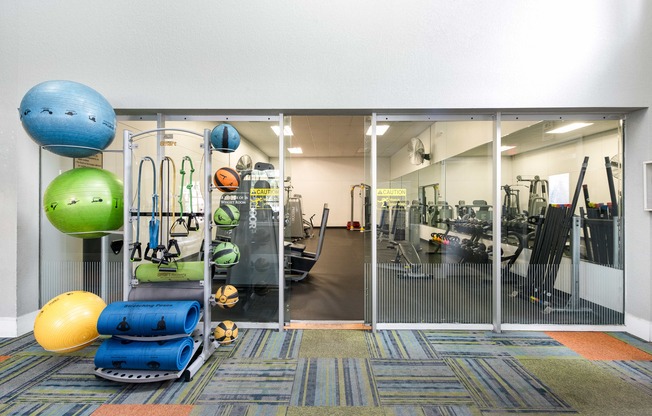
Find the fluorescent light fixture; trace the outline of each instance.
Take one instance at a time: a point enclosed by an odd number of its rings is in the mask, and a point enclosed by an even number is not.
[[[377,125],[376,128],[376,134],[377,136],[381,136],[388,130],[389,126],[390,125]],[[369,126],[369,127],[366,133],[367,136],[371,136],[372,134],[372,126]]]
[[[293,133],[290,126],[288,125],[284,125],[284,136],[291,136],[294,134]],[[280,134],[280,130],[278,125],[272,125],[271,127],[272,129],[278,137]]]
[[[547,131],[546,133],[551,134],[556,134],[565,133],[585,127],[592,125],[594,123],[587,123],[578,122],[574,123],[571,123],[552,130]]]
[[[301,154],[303,153],[301,147],[290,147],[292,148],[287,148],[288,152],[292,154]]]
[[[501,152],[515,148],[517,146],[501,146],[500,148],[500,152]]]

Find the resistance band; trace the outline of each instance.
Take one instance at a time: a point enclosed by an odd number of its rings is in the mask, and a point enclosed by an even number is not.
[[[147,245],[145,253],[145,258],[148,259],[148,251],[153,247],[158,246],[158,225],[155,216],[158,195],[156,193],[156,168],[155,163],[152,158],[147,156],[140,160],[137,187],[137,207],[136,230],[136,238],[133,244],[130,259],[132,261],[142,261],[142,253],[140,239],[140,220],[141,204],[140,206],[141,188],[142,170],[144,162],[147,161],[151,162],[153,173],[152,178],[153,182],[152,201],[152,216],[150,222],[150,239]],[[154,233],[152,233],[152,229],[156,229]],[[154,236],[154,240],[152,240],[152,236]]]
[[[199,229],[199,226],[195,214],[193,213],[192,194],[192,178],[195,170],[192,161],[189,156],[184,156],[182,160],[181,169],[180,168],[181,182],[179,196],[178,200],[180,208],[179,217],[173,224],[170,230],[170,235],[173,237],[183,237],[188,236],[189,231],[195,231]],[[190,211],[188,214],[188,222],[187,225],[184,216],[184,209],[183,204],[184,188],[189,190],[189,199]],[[188,184],[184,186],[186,170],[185,169],[185,162],[188,161],[190,165],[189,180]]]
[[[160,243],[158,249],[162,255],[153,261],[165,265],[169,264],[171,260],[180,255],[180,250],[176,239],[170,238],[169,232],[170,228],[170,218],[175,216],[174,204],[170,204],[170,191],[176,187],[176,168],[174,162],[170,157],[166,156],[161,161],[159,172],[159,192],[162,199],[165,195],[166,215],[166,234],[164,235],[163,227],[160,230]],[[163,221],[163,199],[159,207],[159,219],[162,224]],[[164,191],[164,178],[163,174],[164,170],[166,171],[165,192]],[[168,239],[167,247],[163,242]],[[172,186],[169,185],[172,181]],[[174,268],[171,270],[177,270]]]

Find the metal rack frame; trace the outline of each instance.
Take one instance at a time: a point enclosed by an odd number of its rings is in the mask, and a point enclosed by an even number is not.
[[[203,298],[203,320],[198,325],[192,335],[194,342],[193,357],[185,369],[178,371],[130,370],[119,370],[99,368],[95,370],[96,376],[116,381],[135,383],[143,383],[182,378],[186,381],[190,380],[213,353],[219,345],[211,339],[211,312],[212,282],[210,256],[204,255]],[[211,221],[205,219],[210,217],[212,210],[211,203],[212,181],[211,174],[212,170],[210,132],[208,128],[201,134],[190,130],[174,128],[156,128],[135,134],[128,130],[123,131],[123,154],[124,164],[123,168],[124,188],[123,194],[124,202],[123,214],[124,218],[124,239],[126,248],[133,242],[132,213],[131,201],[133,200],[132,171],[133,140],[138,137],[153,133],[159,135],[168,131],[186,133],[203,138],[204,162],[204,186],[203,190],[204,202],[204,236],[203,247],[204,253],[210,253],[211,237]],[[133,264],[130,260],[130,250],[123,248],[123,299],[127,301],[131,289],[134,276]],[[200,348],[201,352],[197,353]]]

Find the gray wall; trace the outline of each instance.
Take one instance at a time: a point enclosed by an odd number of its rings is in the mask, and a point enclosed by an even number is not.
[[[382,1],[220,1],[62,1],[1,2],[0,11],[0,175],[5,179],[0,191],[0,227],[4,269],[0,281],[3,293],[0,305],[0,335],[25,328],[18,319],[37,310],[38,269],[36,248],[38,244],[38,149],[23,132],[16,110],[24,93],[36,83],[51,79],[71,79],[94,87],[118,109],[256,109],[279,110],[306,109],[416,109],[649,107],[652,96],[651,4],[644,0],[513,1],[506,2],[430,0]],[[641,161],[652,159],[649,143],[651,118],[644,110],[630,117],[626,148],[628,312],[636,334],[650,339],[650,214],[642,211]]]

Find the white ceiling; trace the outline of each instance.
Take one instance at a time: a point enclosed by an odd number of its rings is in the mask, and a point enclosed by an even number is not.
[[[364,148],[365,132],[369,124],[365,124],[366,116],[314,116],[295,116],[289,117],[294,136],[286,137],[286,147],[301,147],[303,154],[296,154],[291,157],[321,158],[330,157],[364,157]],[[405,146],[410,139],[421,133],[430,126],[433,122],[394,122],[378,142],[378,154],[382,157],[389,157]],[[233,121],[229,123],[237,129],[241,136],[258,147],[262,151],[272,157],[278,157],[278,142],[275,134],[271,128],[271,123]]]

